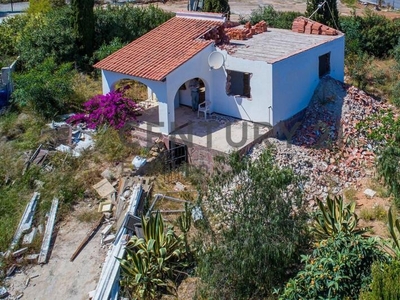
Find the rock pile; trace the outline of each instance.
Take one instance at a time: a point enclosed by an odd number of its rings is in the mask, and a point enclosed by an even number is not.
[[[260,154],[263,149],[272,145],[275,150],[277,163],[281,166],[290,167],[298,174],[305,177],[304,190],[309,200],[316,197],[325,198],[328,194],[341,194],[343,189],[351,185],[358,185],[361,179],[371,176],[375,158],[373,141],[368,140],[366,133],[357,129],[357,125],[360,121],[382,109],[388,109],[389,105],[381,102],[369,96],[364,92],[354,87],[349,87],[330,78],[323,78],[316,90],[308,108],[305,113],[304,121],[295,125],[290,141],[280,141],[271,137],[253,149],[251,156],[255,158]]]

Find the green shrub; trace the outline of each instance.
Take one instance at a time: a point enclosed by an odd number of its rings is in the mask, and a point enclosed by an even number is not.
[[[241,22],[244,23],[248,21],[252,24],[255,24],[263,20],[266,21],[269,27],[287,29],[291,29],[293,21],[296,17],[303,15],[298,12],[284,12],[275,10],[271,4],[266,6],[261,6],[254,10],[252,10],[251,14],[248,19],[246,18],[242,18]]]
[[[390,193],[394,195],[394,200],[397,207],[400,207],[400,173],[398,169],[399,164],[400,160],[400,148],[395,144],[389,145],[385,147],[378,158],[377,167],[378,172],[379,176],[383,179],[385,184],[390,192]],[[396,139],[399,141],[400,139]]]
[[[114,52],[120,49],[127,44],[122,42],[120,38],[116,37],[108,44],[104,44],[100,46],[100,48],[95,51],[91,62],[93,64],[105,58],[110,55]]]
[[[219,162],[214,168],[214,173],[208,184],[209,195],[205,196],[204,205],[207,216],[205,220],[211,220],[211,226],[202,226],[201,233],[198,239],[198,272],[205,286],[200,291],[205,299],[219,299],[222,294],[224,299],[262,299],[271,295],[273,288],[281,285],[293,270],[294,265],[309,241],[306,223],[306,215],[303,204],[301,192],[298,187],[300,179],[289,169],[277,167],[270,150],[266,150],[259,158],[253,161],[248,157],[241,157],[236,152],[228,157],[219,158]],[[211,228],[215,230],[210,232],[206,228]]]
[[[321,2],[318,0],[307,0],[307,6],[305,14],[307,16],[313,16],[312,19],[316,21],[331,27],[338,29],[339,24],[338,20],[339,18],[338,16],[339,14],[336,0],[328,0]]]
[[[342,30],[346,35],[346,50],[347,54],[351,53],[356,54],[360,52],[365,52],[373,56],[381,58],[390,55],[397,43],[400,36],[400,20],[391,20],[383,16],[377,15],[376,13],[367,10],[364,16],[360,16],[354,14],[350,17],[344,16],[340,18],[340,26]]]
[[[361,293],[360,300],[396,300],[400,299],[400,261],[396,259],[389,263],[383,264],[378,263],[374,263],[372,267],[372,282],[370,286],[371,291]]]
[[[230,14],[230,7],[228,1],[229,0],[205,0],[204,3],[204,5],[202,11],[208,12],[223,13],[227,15],[228,17]]]
[[[71,64],[63,64],[58,66],[53,58],[50,57],[40,64],[39,64],[29,71],[24,73],[15,74],[15,90],[12,96],[12,102],[16,105],[21,108],[27,107],[47,119],[52,119],[58,114],[68,112],[68,108],[69,99],[73,96],[72,81],[74,74]]]
[[[125,5],[123,6],[108,6],[106,9],[98,8],[94,10],[95,16],[95,49],[99,49],[102,45],[111,43],[111,41],[117,38],[123,43],[127,43],[132,41],[158,26],[174,16],[174,13],[166,12],[160,8],[151,5],[146,8],[129,6]]]
[[[50,0],[29,0],[29,6],[27,12],[29,14],[35,14],[46,13],[50,11],[52,7],[51,4]]]
[[[28,21],[21,31],[20,36],[16,44],[17,51],[24,66],[29,69],[34,68],[50,57],[53,58],[56,64],[60,64],[66,62],[72,62],[76,57],[77,50],[75,44],[76,39],[72,23],[72,12],[69,6],[51,10],[44,14],[36,14],[29,17]]]
[[[29,16],[25,15],[16,15],[15,17],[9,18],[4,19],[0,25],[0,55],[4,61],[8,57],[16,57],[18,53],[17,47],[17,42],[23,29],[29,20]]]
[[[339,233],[336,237],[321,241],[311,255],[302,256],[302,260],[305,264],[304,269],[288,282],[284,291],[280,298],[281,300],[316,299],[358,299],[361,290],[368,290],[371,280],[371,266],[375,261],[384,262],[389,262],[389,257],[386,253],[382,251],[377,239],[373,238],[365,238],[359,235]]]

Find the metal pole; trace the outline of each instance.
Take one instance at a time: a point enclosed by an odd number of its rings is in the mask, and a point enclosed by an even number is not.
[[[13,2],[14,1],[10,0],[11,6],[11,10],[13,13]]]

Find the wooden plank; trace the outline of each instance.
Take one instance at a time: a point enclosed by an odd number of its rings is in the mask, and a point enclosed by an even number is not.
[[[52,205],[50,210],[50,214],[47,221],[45,232],[42,243],[41,249],[39,255],[38,262],[39,264],[43,264],[47,262],[47,258],[50,246],[50,244],[54,228],[58,206],[59,200],[58,198],[54,198],[52,202]]]
[[[91,238],[96,232],[98,228],[102,223],[104,219],[104,213],[99,220],[93,227],[91,231],[89,233],[81,243],[73,254],[70,259],[71,263],[77,257],[80,252]]]

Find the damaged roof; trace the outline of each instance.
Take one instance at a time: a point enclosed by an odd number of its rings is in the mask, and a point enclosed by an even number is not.
[[[251,60],[260,61],[265,61],[271,64],[277,62],[286,58],[336,39],[340,38],[344,35],[340,33],[334,36],[324,35],[307,34],[299,33],[284,29],[268,28],[268,31],[254,36],[246,40],[231,40],[231,55],[235,57]]]

